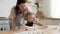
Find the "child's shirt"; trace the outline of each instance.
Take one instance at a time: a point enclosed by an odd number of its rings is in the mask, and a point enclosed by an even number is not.
[[[40,21],[36,18],[31,22],[26,21],[28,20],[24,20],[23,24],[27,25],[25,26],[31,26],[29,27],[34,26],[35,23]]]
[[[33,26],[33,22],[28,22],[24,25],[29,26],[31,26],[29,27]]]

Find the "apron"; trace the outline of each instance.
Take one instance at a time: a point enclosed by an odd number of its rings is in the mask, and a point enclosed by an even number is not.
[[[15,24],[18,28],[19,29],[23,28],[22,27],[22,24],[24,20],[24,16],[23,18],[22,14],[18,14],[20,15],[17,15],[17,18]]]

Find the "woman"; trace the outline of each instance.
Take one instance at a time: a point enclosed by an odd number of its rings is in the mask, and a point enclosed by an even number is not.
[[[26,2],[26,0],[17,0],[16,6],[14,6],[11,10],[10,16],[9,16],[11,29],[14,30],[20,29],[20,27],[24,19],[24,15],[29,12],[28,11],[28,10],[25,4]]]
[[[29,12],[25,4],[26,2],[26,0],[17,0],[17,2],[16,6],[13,7],[11,11],[11,13],[9,17],[10,21],[10,25],[12,30],[16,30],[20,29],[23,23],[24,19],[24,15],[28,13]]]

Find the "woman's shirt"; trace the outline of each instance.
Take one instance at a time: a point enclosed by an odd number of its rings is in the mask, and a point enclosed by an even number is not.
[[[18,14],[16,17],[16,13],[14,12],[16,12],[15,7],[15,5],[11,10],[11,12],[9,16],[10,21],[13,21],[16,26],[20,26],[20,23],[21,25],[24,19],[24,15],[23,17],[22,14]],[[25,13],[28,12],[28,8],[27,7],[24,11]]]

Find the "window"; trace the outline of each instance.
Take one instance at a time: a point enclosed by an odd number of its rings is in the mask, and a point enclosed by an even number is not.
[[[60,0],[53,0],[49,1],[51,2],[51,16],[54,18],[60,18]]]

